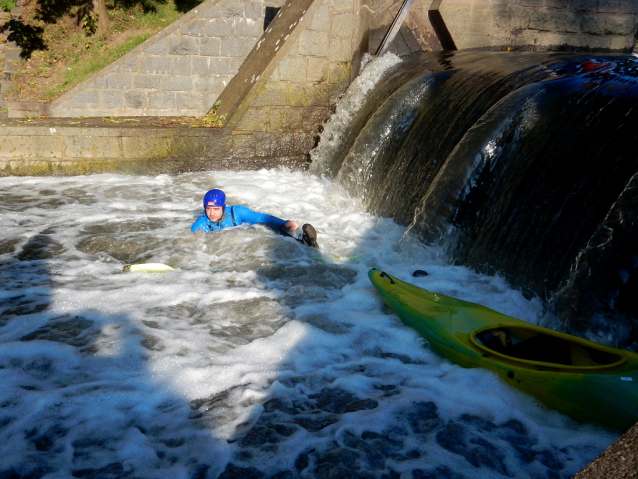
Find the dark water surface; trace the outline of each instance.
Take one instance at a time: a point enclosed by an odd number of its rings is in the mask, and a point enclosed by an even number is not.
[[[354,118],[352,132],[339,149],[318,168],[334,176],[354,195],[362,199],[369,211],[393,218],[429,245],[444,245],[450,260],[489,274],[501,274],[530,297],[537,296],[547,303],[545,324],[617,346],[637,347],[638,241],[636,174],[638,170],[638,59],[629,55],[596,56],[577,54],[474,52],[414,55],[391,69]]]

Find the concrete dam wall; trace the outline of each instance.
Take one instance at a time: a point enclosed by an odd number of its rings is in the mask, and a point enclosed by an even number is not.
[[[359,71],[360,60],[365,53],[375,54],[386,38],[387,49],[403,56],[417,51],[466,50],[470,49],[523,51],[538,50],[629,52],[633,48],[638,0],[412,0],[207,0],[170,26],[50,104],[8,103],[10,118],[45,115],[51,118],[26,125],[9,120],[0,129],[0,175],[51,174],[82,174],[116,171],[139,174],[172,173],[197,169],[264,167],[279,163],[302,168],[336,102]],[[217,101],[221,101],[219,113],[228,117],[223,129],[204,129],[195,135],[190,128],[166,128],[149,123],[135,125],[133,137],[158,137],[163,147],[152,146],[153,140],[130,143],[127,125],[120,125],[116,135],[113,125],[100,123],[99,117],[160,117],[205,115]],[[62,118],[95,117],[90,126],[76,121],[60,122]],[[387,38],[395,20],[400,18],[394,38]]]

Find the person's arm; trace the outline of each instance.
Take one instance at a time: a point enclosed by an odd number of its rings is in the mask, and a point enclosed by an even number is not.
[[[291,229],[288,225],[294,223],[295,227],[297,222],[283,220],[274,216],[262,213],[256,212],[244,206],[234,206],[234,213],[236,222],[238,225],[244,222],[250,224],[262,223],[279,228],[284,227]]]

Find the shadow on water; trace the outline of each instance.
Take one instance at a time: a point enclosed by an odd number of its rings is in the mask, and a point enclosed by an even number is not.
[[[536,425],[505,411],[484,413],[441,410],[441,391],[451,387],[437,360],[402,346],[403,328],[386,325],[380,318],[400,324],[396,316],[374,313],[368,297],[358,296],[359,304],[338,303],[338,299],[367,283],[366,268],[347,260],[341,264],[326,264],[311,249],[296,258],[305,265],[281,264],[283,254],[291,254],[297,247],[290,239],[274,238],[273,248],[275,264],[256,269],[266,291],[281,291],[273,308],[286,318],[270,335],[296,338],[287,355],[268,365],[275,373],[266,385],[256,383],[236,387],[194,402],[204,416],[239,402],[247,390],[260,391],[263,395],[254,407],[253,417],[235,430],[230,441],[234,446],[228,465],[218,479],[249,479],[340,478],[344,477],[388,479],[408,476],[415,478],[469,478],[468,471],[477,468],[493,477],[534,477],[569,478],[575,471],[571,464],[577,449],[545,443],[533,429]],[[253,308],[249,321],[263,320],[264,306],[273,301],[261,299]],[[418,377],[432,379],[428,386],[410,385]],[[358,247],[372,257],[369,244]],[[286,336],[285,328],[304,332]],[[353,322],[352,310],[360,310]],[[372,259],[378,265],[386,264]]]
[[[0,313],[0,375],[3,385],[0,394],[0,434],[4,445],[0,476],[4,479],[35,479],[53,477],[95,478],[150,477],[159,469],[174,477],[204,477],[217,466],[207,458],[221,455],[217,443],[205,424],[191,417],[191,404],[182,397],[158,383],[147,369],[148,340],[140,329],[124,315],[107,316],[96,310],[54,312],[52,306],[58,280],[48,264],[65,250],[52,234],[35,234],[24,245],[20,239],[1,239],[0,282],[2,287]],[[180,465],[184,461],[186,473]]]
[[[534,430],[537,425],[504,411],[486,413],[441,411],[441,391],[450,387],[437,361],[402,345],[403,328],[390,327],[380,319],[398,323],[396,316],[375,313],[376,301],[360,292],[355,295],[359,303],[338,300],[367,284],[367,267],[350,260],[339,264],[326,264],[329,252],[321,254],[282,237],[267,238],[260,234],[258,242],[267,242],[273,263],[255,269],[266,297],[220,304],[217,313],[201,312],[210,319],[234,314],[246,321],[244,331],[234,328],[230,331],[255,344],[262,340],[261,347],[269,349],[269,341],[288,341],[288,353],[267,365],[271,375],[267,383],[256,380],[192,402],[202,416],[219,417],[245,399],[247,390],[255,395],[252,416],[234,429],[229,440],[233,447],[229,462],[219,479],[286,478],[399,478],[406,473],[415,478],[467,478],[466,472],[476,467],[495,478],[508,476],[566,478],[576,472],[572,464],[577,447],[545,443]],[[387,264],[374,256],[374,242],[385,253],[378,240],[379,231],[358,231],[367,241],[356,246],[378,265]],[[426,388],[409,384],[417,377],[430,377],[432,381]],[[260,354],[260,345],[252,348],[246,342],[243,354]],[[256,232],[249,230],[225,231],[223,235],[250,235]],[[239,260],[228,269],[241,275],[245,266]],[[259,329],[259,323],[271,320],[272,330]],[[278,316],[280,320],[272,322],[271,315]]]

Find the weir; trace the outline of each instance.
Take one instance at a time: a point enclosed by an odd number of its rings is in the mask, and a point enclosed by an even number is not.
[[[638,118],[638,60],[627,56],[582,57],[560,54],[526,54],[513,59],[500,53],[450,53],[437,56],[414,56],[391,68],[351,122],[357,134],[345,137],[339,147],[315,152],[312,170],[330,174],[374,213],[391,217],[408,227],[404,243],[415,237],[428,244],[443,246],[450,260],[486,273],[502,274],[530,297],[537,296],[548,305],[544,324],[617,346],[637,346],[636,283],[638,225],[635,212],[638,134],[633,127]]]

